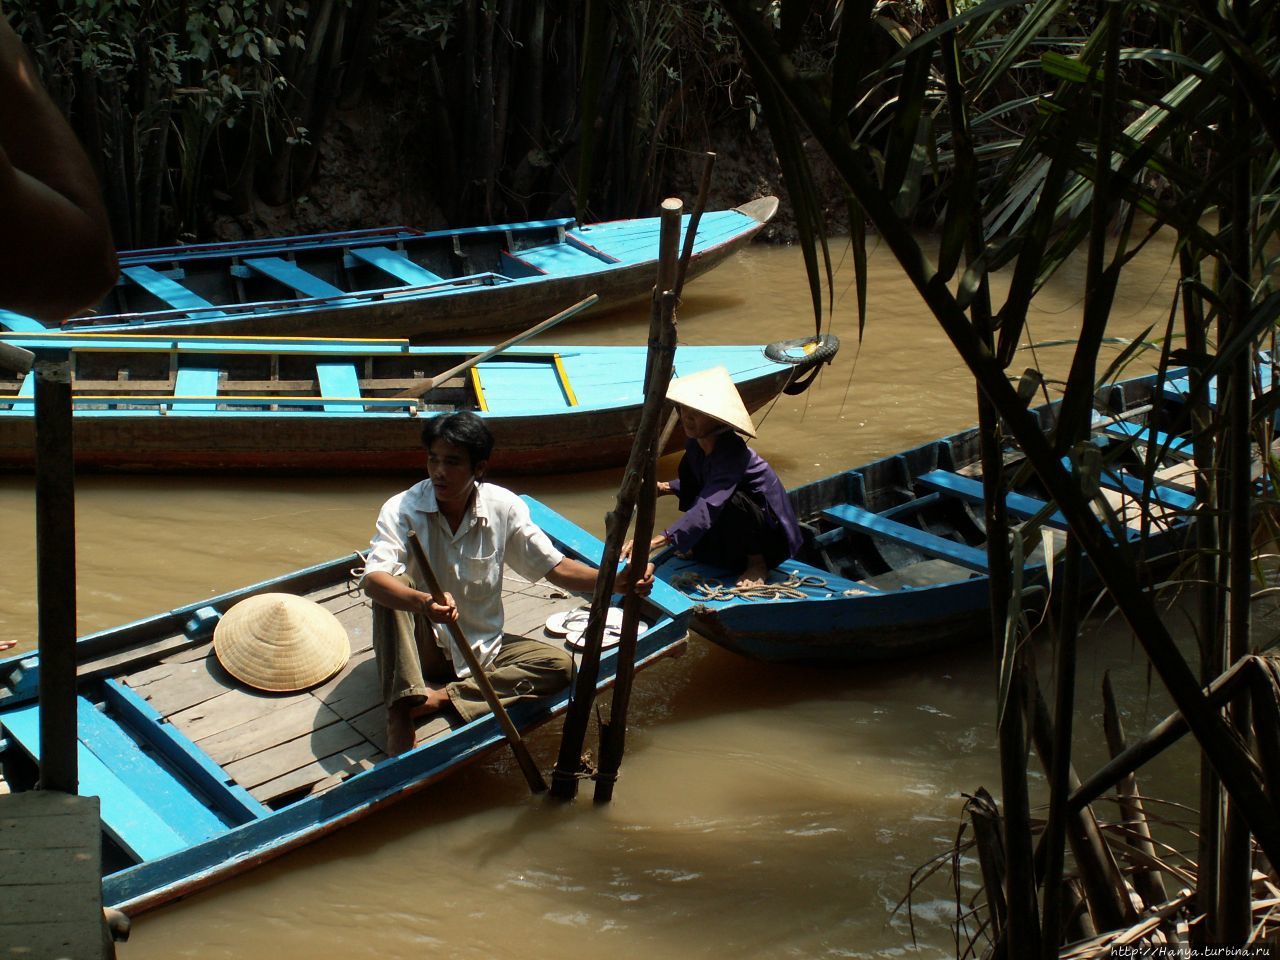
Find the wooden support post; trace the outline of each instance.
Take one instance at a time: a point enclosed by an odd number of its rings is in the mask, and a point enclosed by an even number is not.
[[[76,586],[74,478],[70,360],[64,352],[59,359],[36,358],[35,367],[36,526],[40,727],[41,752],[40,787],[72,794],[78,793],[76,734]]]
[[[651,317],[650,358],[647,367],[646,394],[641,419],[613,511],[606,517],[606,541],[584,640],[584,649],[563,730],[559,753],[552,777],[550,794],[563,801],[576,797],[582,750],[598,677],[604,627],[622,548],[638,497],[645,482],[645,464],[650,457],[660,428],[666,388],[674,361],[674,335],[669,350],[657,350],[661,317],[673,317],[676,299],[674,284],[683,203],[675,198],[663,201],[660,214],[659,281],[655,287]],[[647,559],[646,546],[637,542],[632,554],[642,563]],[[616,659],[621,666],[624,653],[619,649]]]

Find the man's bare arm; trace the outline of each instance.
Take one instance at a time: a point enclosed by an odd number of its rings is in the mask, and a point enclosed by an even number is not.
[[[6,266],[0,273],[0,307],[56,322],[97,303],[116,280],[118,269],[106,213],[94,171],[70,127],[36,77],[35,68],[7,19],[0,15],[0,257]]]

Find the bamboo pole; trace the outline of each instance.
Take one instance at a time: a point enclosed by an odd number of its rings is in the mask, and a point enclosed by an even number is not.
[[[438,375],[420,380],[395,396],[401,399],[416,398],[420,399],[437,386],[507,349],[539,334],[568,318],[577,314],[595,304],[599,298],[597,294],[592,294],[578,302],[501,343],[461,363]]]
[[[517,729],[507,713],[458,622],[449,622],[447,626],[483,696],[497,720],[530,787],[536,793],[543,792],[548,788]],[[444,594],[415,532],[410,530],[407,540],[410,552],[435,603],[444,604]]]
[[[578,776],[581,769],[581,754],[598,676],[603,632],[622,547],[644,479],[644,464],[659,428],[665,390],[656,390],[656,382],[646,396],[639,425],[613,511],[606,518],[607,533],[601,567],[584,636],[584,650],[563,730],[559,753],[552,776],[551,795],[562,801],[576,797]],[[676,199],[667,199],[662,204],[660,213],[659,278],[673,279],[683,204]],[[669,317],[675,312],[675,291],[659,281],[654,290],[654,311]]]
[[[679,303],[700,220],[704,211],[716,154],[707,152],[698,193],[685,235],[682,251],[676,264],[659,261],[658,290],[666,290],[669,280],[673,291],[670,311],[659,309],[651,312],[650,347],[647,359],[645,388],[646,404],[654,394],[664,397],[673,369],[677,324],[674,312]],[[626,721],[635,669],[635,656],[641,599],[631,592],[624,601],[620,641],[616,659],[617,667],[609,720],[601,723],[599,760],[594,798],[597,803],[610,802],[625,749]],[[646,562],[656,516],[657,465],[676,420],[669,413],[660,435],[651,443],[644,465],[645,472],[639,492],[631,562]]]

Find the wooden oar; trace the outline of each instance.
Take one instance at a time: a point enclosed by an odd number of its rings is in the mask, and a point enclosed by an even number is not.
[[[507,713],[467,639],[458,623],[452,622],[447,624],[456,646],[461,652],[481,692],[500,725],[511,747],[517,761],[531,789],[536,793],[545,792],[547,786],[518,731]],[[410,531],[407,539],[410,551],[434,601],[438,604],[445,603],[444,594],[415,532]]]
[[[397,396],[401,398],[421,398],[432,389],[464,371],[491,358],[506,349],[533,337],[566,319],[594,305],[599,299],[598,294],[592,294],[582,300],[494,347],[438,375],[418,381]]]

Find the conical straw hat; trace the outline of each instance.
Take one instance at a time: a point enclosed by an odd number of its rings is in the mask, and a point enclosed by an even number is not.
[[[315,602],[291,594],[267,593],[239,601],[219,620],[214,632],[214,650],[222,666],[233,676],[251,687],[272,692],[293,692],[313,686],[332,676],[346,664],[350,655],[350,645],[345,629],[333,614]]]
[[[750,437],[757,436],[754,424],[727,369],[722,366],[718,366],[671,380],[666,395],[669,401],[705,414]]]

